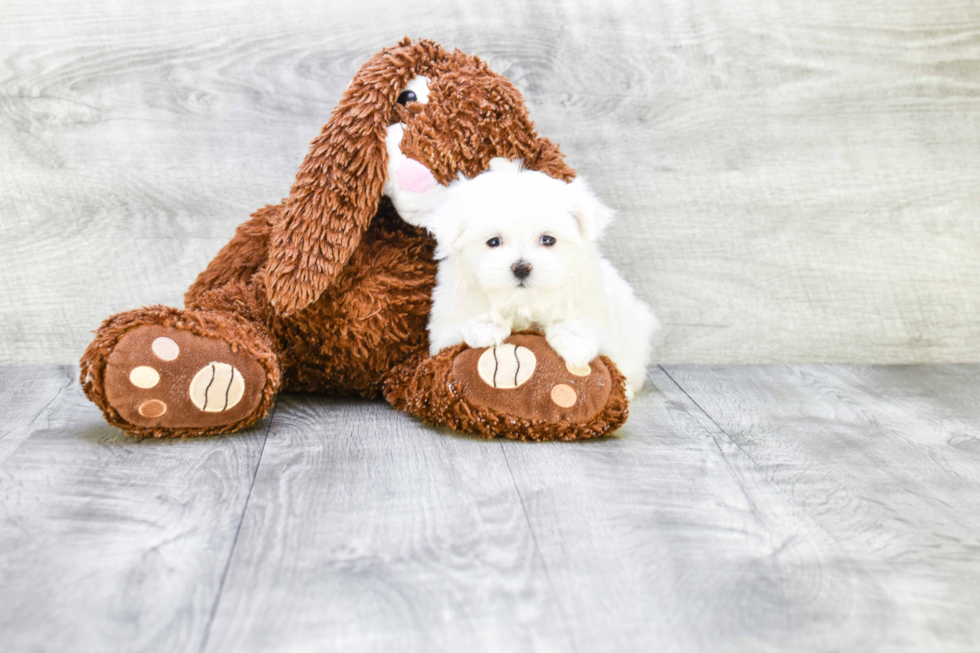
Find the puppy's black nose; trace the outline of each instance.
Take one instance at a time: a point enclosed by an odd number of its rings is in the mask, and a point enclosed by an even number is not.
[[[511,268],[515,277],[522,280],[528,277],[532,269],[532,265],[529,263],[522,260],[513,264]]]

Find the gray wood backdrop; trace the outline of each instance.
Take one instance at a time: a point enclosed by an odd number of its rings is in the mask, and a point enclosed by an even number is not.
[[[426,36],[482,56],[524,91],[536,121],[620,215],[604,247],[666,324],[659,359],[665,362],[761,362],[806,361],[896,362],[980,360],[980,5],[970,0],[636,0],[632,2],[371,2],[102,2],[6,0],[0,6],[0,363],[73,363],[102,317],[147,303],[180,304],[182,292],[251,211],[284,195],[307,148],[354,72],[372,53],[405,35]]]

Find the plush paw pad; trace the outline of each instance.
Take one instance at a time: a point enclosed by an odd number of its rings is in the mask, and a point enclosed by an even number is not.
[[[163,416],[167,411],[167,407],[165,403],[159,400],[153,399],[144,402],[139,406],[138,411],[141,416],[152,419]]]
[[[551,400],[558,406],[565,408],[569,408],[575,405],[578,399],[577,394],[571,386],[564,384],[558,384],[553,387],[551,393]]]
[[[134,386],[140,388],[147,389],[155,387],[160,382],[160,375],[154,368],[147,366],[139,366],[132,369],[129,376],[130,383]]]
[[[264,369],[254,358],[242,351],[234,351],[228,343],[217,338],[201,336],[188,331],[147,324],[127,332],[114,347],[106,365],[105,380],[106,398],[112,407],[126,420],[137,426],[171,428],[204,428],[232,424],[249,415],[261,400],[266,380]]]
[[[535,356],[530,349],[510,344],[504,344],[486,349],[479,359],[478,364],[478,373],[485,383],[495,388],[504,389],[510,389],[518,387],[526,382],[534,373],[537,361]]]
[[[199,370],[190,384],[189,393],[191,400],[198,409],[205,412],[223,412],[234,408],[239,402],[244,394],[245,388],[245,382],[240,372],[230,364],[219,362],[212,362]]]
[[[584,423],[598,414],[606,404],[613,389],[611,373],[601,359],[597,358],[585,365],[572,365],[567,363],[548,345],[543,336],[524,333],[513,335],[502,345],[485,349],[467,349],[458,355],[453,364],[453,377],[458,383],[466,399],[476,406],[523,418],[553,422],[564,421],[574,424]]]

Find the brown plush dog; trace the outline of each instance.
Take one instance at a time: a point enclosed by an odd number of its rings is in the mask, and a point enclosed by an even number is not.
[[[81,359],[81,379],[86,395],[102,409],[108,422],[138,436],[184,436],[236,431],[267,415],[279,390],[380,397],[428,422],[483,436],[529,439],[573,439],[606,435],[626,421],[627,407],[622,376],[609,360],[599,357],[586,369],[569,370],[538,333],[515,334],[501,347],[478,351],[459,346],[428,357],[426,327],[434,278],[433,241],[422,230],[403,221],[383,193],[388,159],[385,138],[389,124],[404,124],[400,148],[405,156],[424,165],[442,185],[462,174],[472,177],[484,170],[493,157],[524,160],[528,167],[568,182],[574,175],[556,146],[536,133],[517,90],[477,58],[446,50],[431,41],[405,41],[374,56],[360,69],[304,160],[288,197],[280,205],[261,208],[246,222],[189,289],[183,310],[153,305],[106,319]],[[429,103],[397,101],[408,81],[423,74],[429,81]]]

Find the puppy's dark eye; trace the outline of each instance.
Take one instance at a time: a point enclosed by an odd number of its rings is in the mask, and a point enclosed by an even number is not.
[[[404,105],[408,104],[410,102],[417,102],[417,97],[414,91],[408,90],[403,90],[399,95],[397,99],[397,103]]]
[[[546,247],[551,247],[556,243],[556,239],[552,236],[548,235],[543,235],[540,239],[541,244]]]
[[[493,248],[500,246],[502,242],[501,238],[495,237],[488,240],[486,244],[490,247]]]

